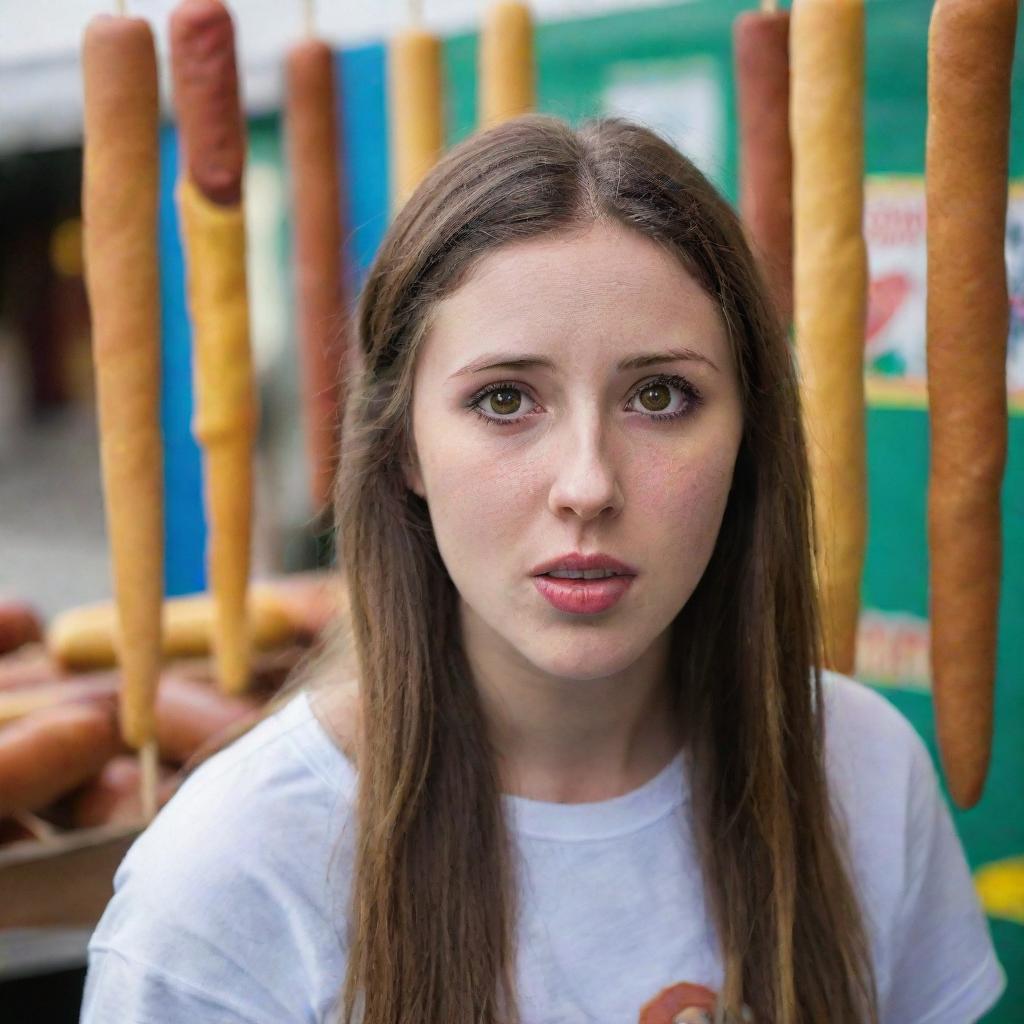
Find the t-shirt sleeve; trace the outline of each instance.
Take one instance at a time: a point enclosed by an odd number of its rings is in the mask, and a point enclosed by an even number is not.
[[[197,1021],[206,1021],[212,1024],[264,1024],[265,1017],[254,1018],[246,1008],[229,1005],[159,967],[139,960],[113,948],[94,947],[90,950],[80,1018],[81,1024],[120,1021],[136,1024],[193,1024]]]
[[[931,756],[921,738],[914,732],[906,824],[904,891],[893,925],[891,982],[883,1013],[883,1024],[972,1024],[995,1005],[1006,986],[1006,975],[997,958],[986,919],[977,896],[969,866],[941,789]]]
[[[146,894],[144,880],[123,870],[115,882],[116,891],[90,940],[80,1024],[108,1024],[115,1021],[136,1024],[184,1024],[202,1020],[224,1024],[273,1024],[284,1019],[299,1020],[247,965],[247,951],[223,928],[197,930],[189,926],[190,913],[179,913],[182,907],[191,912],[181,895],[152,901]],[[210,895],[209,916],[214,922],[225,912]],[[281,936],[283,946],[288,936]]]

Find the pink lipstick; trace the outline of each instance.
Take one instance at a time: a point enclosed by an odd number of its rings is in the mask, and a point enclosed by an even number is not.
[[[533,568],[534,583],[541,595],[558,610],[578,614],[596,614],[608,610],[618,602],[629,588],[637,573],[635,568],[613,557],[599,553],[588,555],[574,552],[546,561]]]

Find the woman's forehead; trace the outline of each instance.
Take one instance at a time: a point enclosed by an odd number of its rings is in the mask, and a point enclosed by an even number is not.
[[[463,374],[468,366],[484,367],[495,362],[527,361],[556,371],[582,361],[618,367],[621,362],[657,353],[686,350],[724,373],[730,361],[727,328],[715,302],[674,256],[652,240],[619,225],[598,223],[586,232],[537,238],[509,245],[485,255],[460,287],[435,307],[421,357],[446,378]]]

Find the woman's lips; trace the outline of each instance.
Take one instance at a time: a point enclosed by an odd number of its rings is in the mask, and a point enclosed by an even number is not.
[[[621,575],[598,579],[577,579],[557,578],[546,575],[533,576],[534,583],[541,595],[558,610],[578,614],[595,614],[608,610],[619,601],[636,577],[629,575]]]

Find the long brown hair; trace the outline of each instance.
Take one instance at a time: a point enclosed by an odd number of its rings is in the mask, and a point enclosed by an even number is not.
[[[360,367],[349,388],[336,500],[338,550],[348,585],[350,623],[361,703],[356,855],[351,893],[347,974],[338,1004],[344,1024],[435,1024],[518,1021],[514,979],[516,906],[514,848],[504,817],[495,759],[459,636],[456,593],[436,547],[425,503],[407,487],[401,470],[410,453],[412,369],[435,302],[457,289],[477,260],[505,244],[606,221],[618,222],[660,243],[717,301],[729,332],[744,403],[744,430],[720,533],[706,573],[672,626],[676,706],[692,757],[694,808],[706,890],[726,971],[720,1007],[737,1018],[744,1001],[761,1024],[859,1024],[877,1021],[875,982],[867,936],[839,819],[831,805],[824,763],[823,655],[813,563],[813,504],[793,353],[734,212],[693,164],[655,133],[621,118],[596,118],[575,129],[553,117],[529,114],[473,136],[447,152],[398,213],[373,262],[356,310]]]

